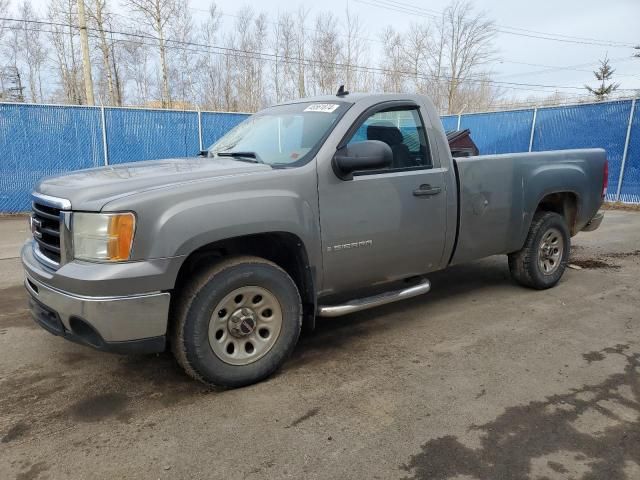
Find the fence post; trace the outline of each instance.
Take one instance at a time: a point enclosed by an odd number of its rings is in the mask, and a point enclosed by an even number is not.
[[[457,125],[456,130],[458,131],[460,130],[461,122],[461,114],[458,114]]]
[[[536,106],[533,111],[533,115],[530,134],[529,147],[527,151],[532,152],[533,145],[534,139],[535,128],[537,117],[537,112],[538,108]]]
[[[631,109],[628,122],[624,147],[622,160],[618,182],[615,200],[619,201],[623,179],[623,178],[630,140],[631,132],[635,109],[636,102],[636,98],[633,98],[631,105]]]
[[[199,106],[197,111],[198,115],[198,129],[199,147],[199,151],[202,152],[203,150],[202,124],[201,113]]]
[[[100,109],[101,113],[102,138],[104,156],[104,165],[107,166],[109,165],[107,138],[106,126],[104,105],[101,105]]]

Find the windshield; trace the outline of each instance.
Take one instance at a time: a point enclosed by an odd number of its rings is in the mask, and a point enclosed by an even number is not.
[[[209,148],[209,156],[228,156],[242,160],[281,166],[290,166],[303,163],[314,154],[321,142],[350,105],[343,102],[306,102],[272,107],[250,117],[230,131]]]

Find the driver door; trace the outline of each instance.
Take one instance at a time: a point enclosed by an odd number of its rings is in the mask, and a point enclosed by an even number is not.
[[[355,172],[352,180],[339,180],[330,169],[324,170],[319,177],[319,197],[324,276],[323,293],[344,292],[417,275],[436,269],[440,265],[445,243],[446,225],[446,173],[432,156],[423,118],[417,104],[394,102],[390,108],[388,102],[371,108],[359,119],[339,146],[365,140],[378,140],[387,143],[393,151],[393,163],[388,167],[380,170]]]

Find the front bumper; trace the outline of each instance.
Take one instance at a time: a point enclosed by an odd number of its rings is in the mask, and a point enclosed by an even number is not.
[[[49,332],[67,339],[102,350],[124,353],[147,353],[164,351],[170,299],[170,293],[161,291],[123,295],[96,296],[67,292],[42,281],[39,274],[42,268],[32,254],[29,242],[23,249],[22,258],[26,276],[25,285],[30,297],[30,307],[33,318],[41,326]]]
[[[602,211],[598,211],[594,216],[585,226],[582,230],[582,231],[589,232],[598,229],[602,222],[604,217],[604,212]]]

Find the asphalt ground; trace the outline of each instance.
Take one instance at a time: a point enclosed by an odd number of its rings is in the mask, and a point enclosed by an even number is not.
[[[573,238],[573,264],[555,289],[534,292],[511,282],[505,257],[494,257],[431,275],[433,291],[421,297],[337,319],[320,319],[316,332],[303,338],[285,367],[266,382],[238,390],[208,390],[185,376],[169,355],[121,356],[97,352],[50,335],[32,322],[27,311],[17,250],[28,233],[26,218],[0,219],[0,478],[23,480],[40,478],[245,479],[563,479],[640,479],[640,223],[639,212],[608,211],[600,230]]]

